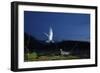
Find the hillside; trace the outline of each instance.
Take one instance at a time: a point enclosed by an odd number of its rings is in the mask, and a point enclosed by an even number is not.
[[[61,53],[60,49],[61,49],[66,52],[70,52],[70,55],[79,56],[77,57],[84,58],[90,58],[90,43],[85,41],[75,41],[65,40],[60,42],[48,43],[44,42],[46,41],[42,41],[37,39],[32,36],[29,36],[29,35],[25,33],[24,36],[24,52],[26,53],[30,52],[29,53],[35,52],[39,54],[37,55],[60,55]]]

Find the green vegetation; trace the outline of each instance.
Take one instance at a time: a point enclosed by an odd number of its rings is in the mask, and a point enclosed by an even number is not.
[[[37,57],[38,57],[36,52],[32,52],[34,53],[28,53],[24,55],[25,57],[24,56],[25,60],[25,61],[29,61],[27,60],[32,61],[37,59]]]
[[[28,53],[24,55],[24,61],[27,61],[25,62],[30,61],[42,61],[55,60],[68,60],[77,59],[81,59],[79,57],[70,55],[66,56],[65,54],[65,56],[59,55],[39,55],[35,52],[31,53]]]

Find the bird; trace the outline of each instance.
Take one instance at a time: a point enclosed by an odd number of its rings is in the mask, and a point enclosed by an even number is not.
[[[62,51],[64,50],[60,49],[60,54],[63,55],[69,55],[70,53],[71,52]]]
[[[45,33],[44,33],[48,38],[49,39],[45,42],[50,43],[50,42],[54,43],[53,38],[53,31],[52,27],[50,27],[49,32],[49,34]]]

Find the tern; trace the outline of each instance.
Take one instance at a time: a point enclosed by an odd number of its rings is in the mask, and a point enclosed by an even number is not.
[[[53,31],[51,27],[50,26],[49,34],[45,33],[44,33],[48,38],[49,39],[45,42],[50,43],[50,42],[54,43],[53,38]]]

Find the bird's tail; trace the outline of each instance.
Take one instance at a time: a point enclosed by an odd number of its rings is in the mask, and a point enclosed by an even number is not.
[[[54,41],[53,40],[49,41],[51,40],[47,40],[46,43],[54,43]]]

